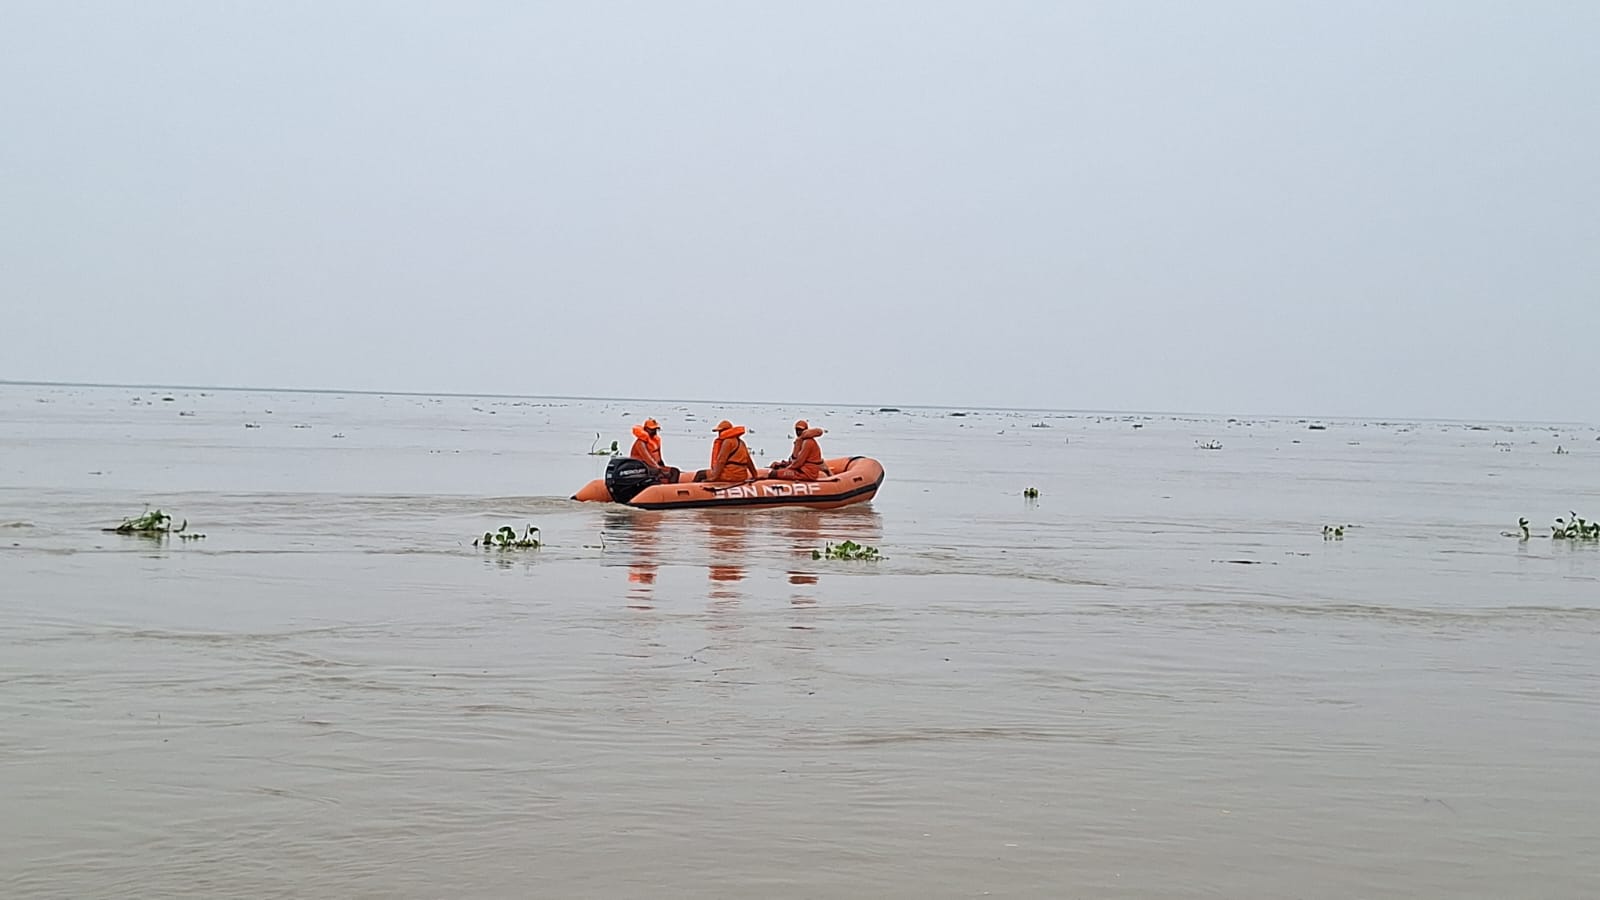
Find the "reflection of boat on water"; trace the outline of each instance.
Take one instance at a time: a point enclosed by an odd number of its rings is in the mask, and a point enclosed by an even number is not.
[[[822,542],[824,511],[803,510],[785,518],[783,531],[794,557],[786,573],[787,579],[791,586],[790,605],[798,607],[816,606],[817,601],[814,592],[807,589],[818,584],[821,576],[813,569],[809,552]]]
[[[710,582],[709,597],[714,600],[736,600],[740,597],[733,585],[745,579],[752,521],[746,516],[702,509],[693,518],[670,517],[664,512],[624,508],[612,508],[605,513],[602,524],[608,543],[626,561],[628,606],[644,609],[653,608],[655,589],[664,569],[684,568],[676,544],[687,538],[706,547],[705,565]],[[675,549],[663,553],[663,539]],[[693,532],[700,530],[702,540],[693,540]],[[670,530],[663,532],[663,525],[670,525]]]
[[[780,533],[787,541],[790,558],[786,573],[789,583],[797,587],[817,584],[820,579],[819,569],[812,558],[812,552],[835,540],[851,539],[859,542],[877,544],[881,536],[881,516],[869,507],[861,506],[834,510],[801,510],[775,519]],[[792,598],[792,602],[799,604],[816,602],[809,595],[798,592]]]
[[[608,464],[606,477],[592,481],[572,496],[573,500],[624,502],[633,507],[652,510],[769,507],[797,507],[817,509],[833,509],[871,502],[885,477],[881,463],[869,457],[858,456],[826,460],[830,475],[815,481],[789,481],[768,478],[769,469],[759,469],[757,478],[740,483],[702,483],[693,481],[693,473],[680,472],[675,482],[660,484],[644,482],[642,465],[633,460],[617,459]]]
[[[614,506],[605,510],[601,522],[611,564],[627,566],[627,606],[643,609],[654,608],[658,587],[671,592],[675,572],[703,565],[706,575],[706,599],[721,603],[744,599],[742,584],[750,578],[752,569],[782,575],[792,587],[791,604],[814,605],[815,588],[825,567],[812,561],[811,552],[832,541],[847,539],[875,543],[881,536],[881,516],[868,505],[834,510],[801,509],[765,514],[723,509],[699,509],[684,515]]]
[[[627,606],[645,609],[653,608],[653,595],[659,569],[659,529],[661,514],[649,512],[608,512],[603,521],[605,532],[621,538],[620,542],[626,545],[629,551]]]
[[[749,534],[749,524],[744,517],[727,515],[709,511],[703,515],[709,552],[708,564],[709,590],[708,598],[714,601],[737,601],[741,597],[734,585],[745,578],[746,571],[743,564],[747,556],[747,545]]]

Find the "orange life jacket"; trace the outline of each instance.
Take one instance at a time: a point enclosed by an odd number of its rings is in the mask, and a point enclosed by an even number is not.
[[[710,468],[707,473],[707,481],[718,482],[735,482],[753,479],[757,473],[748,448],[740,437],[747,431],[742,427],[735,427],[718,433],[713,445]]]
[[[659,435],[652,435],[641,426],[634,426],[633,431],[636,440],[629,454],[631,458],[643,461],[652,466],[659,468],[665,467],[661,457],[661,443]]]

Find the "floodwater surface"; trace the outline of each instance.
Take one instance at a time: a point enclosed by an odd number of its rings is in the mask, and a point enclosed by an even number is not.
[[[0,387],[0,896],[25,898],[192,897],[1593,897],[1600,893],[1600,545],[1546,538],[1554,516],[1600,516],[1600,446],[1593,427],[1147,416],[992,410],[744,407],[680,403],[16,386]],[[888,478],[873,504],[840,510],[642,511],[565,499],[605,465],[591,454],[647,415],[663,421],[667,463],[703,468],[716,419],[746,424],[761,461],[786,456],[794,417],[825,427],[824,453],[879,458]],[[149,505],[186,519],[205,539],[156,541],[100,531]],[[471,540],[502,525],[540,528],[542,549],[485,552]],[[880,562],[812,560],[812,550],[846,538],[882,548]],[[1507,537],[1520,515],[1533,520],[1532,540]]]

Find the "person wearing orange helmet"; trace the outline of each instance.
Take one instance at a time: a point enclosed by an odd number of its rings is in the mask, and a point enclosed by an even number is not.
[[[736,427],[724,419],[714,429],[717,434],[712,451],[710,468],[696,472],[695,481],[716,482],[739,482],[753,480],[757,474],[750,452],[742,437],[747,430],[743,427]]]
[[[632,430],[636,439],[628,455],[634,459],[639,460],[657,469],[666,468],[661,456],[661,441],[659,435],[659,425],[655,419],[648,417],[641,426],[635,426]]]
[[[828,474],[822,453],[816,439],[825,432],[819,428],[812,428],[803,418],[794,424],[795,438],[791,458],[772,463],[769,478],[780,480],[805,481],[815,481]]]

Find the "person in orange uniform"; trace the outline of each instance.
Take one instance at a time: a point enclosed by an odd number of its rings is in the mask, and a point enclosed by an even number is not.
[[[815,481],[828,473],[816,438],[824,433],[823,429],[810,427],[804,419],[796,422],[794,427],[796,436],[791,457],[786,460],[773,463],[769,478],[780,480],[803,481]]]
[[[745,427],[736,427],[724,419],[715,428],[717,436],[713,445],[710,468],[696,473],[695,481],[720,482],[740,482],[754,479],[757,473],[748,448],[742,438],[746,431]]]
[[[659,437],[659,424],[653,418],[649,418],[640,426],[635,426],[632,430],[636,440],[631,449],[629,456],[634,459],[639,460],[657,469],[666,468],[661,455],[661,441]]]

